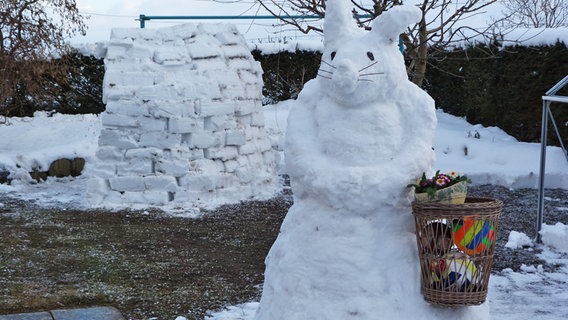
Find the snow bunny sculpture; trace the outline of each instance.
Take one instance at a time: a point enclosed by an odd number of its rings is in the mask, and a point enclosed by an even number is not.
[[[285,149],[286,169],[291,178],[294,201],[281,227],[281,231],[266,259],[265,284],[255,320],[382,319],[484,319],[488,317],[488,306],[453,309],[442,309],[426,304],[420,292],[420,273],[407,185],[432,167],[434,159],[432,147],[436,123],[434,102],[427,94],[408,80],[403,59],[398,47],[398,38],[407,26],[420,20],[421,10],[412,6],[396,6],[375,19],[371,32],[355,27],[348,0],[328,0],[324,25],[325,47],[317,78],[307,83],[289,114]]]

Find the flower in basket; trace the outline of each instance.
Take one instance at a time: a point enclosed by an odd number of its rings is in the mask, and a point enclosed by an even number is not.
[[[442,173],[438,170],[433,177],[427,178],[425,173],[423,173],[422,178],[415,184],[409,184],[408,187],[414,187],[416,201],[421,202],[438,202],[455,204],[464,203],[467,191],[467,185],[470,181],[466,175],[456,171],[450,171],[446,173]]]

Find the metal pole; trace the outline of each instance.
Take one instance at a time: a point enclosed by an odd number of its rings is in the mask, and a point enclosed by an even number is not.
[[[145,21],[147,20],[146,15],[142,14],[139,15],[140,27],[141,29],[145,28]]]
[[[568,163],[568,153],[566,148],[564,144],[559,130],[553,115],[551,111],[551,109],[549,106],[548,111],[549,117],[550,119],[558,139],[560,146],[563,151],[564,154],[567,161]]]
[[[540,233],[542,226],[543,222],[544,206],[544,183],[545,175],[546,153],[547,140],[548,118],[548,112],[550,104],[550,101],[543,101],[542,113],[541,136],[541,146],[540,167],[540,171],[538,189],[538,207],[536,227],[536,231],[535,242],[540,243],[542,242]]]

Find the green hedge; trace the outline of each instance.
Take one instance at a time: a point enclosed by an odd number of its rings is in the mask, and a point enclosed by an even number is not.
[[[542,102],[542,95],[568,74],[568,51],[566,45],[562,43],[548,46],[516,46],[501,48],[489,47],[480,45],[447,53],[446,59],[439,61],[432,61],[427,76],[428,81],[426,88],[431,96],[436,100],[437,107],[457,116],[465,116],[468,122],[488,126],[497,126],[521,141],[536,142],[540,141]],[[568,105],[552,104],[552,111],[564,141],[567,142],[568,134]],[[550,133],[548,143],[559,144],[555,134]],[[559,93],[567,96],[568,87]]]
[[[71,72],[67,73],[67,78],[63,81],[46,76],[37,80],[44,84],[44,91],[39,95],[33,95],[28,92],[24,84],[18,85],[16,92],[8,101],[6,105],[0,105],[0,116],[15,117],[21,117],[32,116],[35,111],[46,111],[67,114],[101,113],[105,110],[105,106],[102,100],[102,86],[105,69],[103,59],[99,59],[92,56],[84,56],[77,52],[73,52],[59,59],[63,59],[72,66]],[[59,63],[57,61],[44,63]]]
[[[316,77],[322,54],[318,52],[304,51],[289,52],[285,51],[273,54],[264,55],[256,49],[252,53],[255,59],[260,62],[264,71],[263,76],[264,85],[263,94],[268,104],[291,99],[295,99],[307,81]]]

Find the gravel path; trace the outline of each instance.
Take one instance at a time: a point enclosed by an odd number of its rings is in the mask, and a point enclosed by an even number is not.
[[[500,216],[499,228],[493,267],[494,270],[501,270],[509,267],[515,271],[519,271],[521,264],[532,265],[543,264],[546,271],[551,271],[555,266],[546,265],[536,255],[542,251],[537,247],[533,250],[512,250],[505,247],[510,232],[515,231],[524,233],[531,238],[534,239],[536,235],[536,231],[538,196],[538,190],[534,189],[524,189],[512,190],[502,187],[490,185],[468,187],[468,195],[473,196],[494,198],[503,201],[503,205]],[[556,189],[547,189],[545,192],[545,202],[544,223],[552,225],[558,222],[568,224],[568,190]]]

